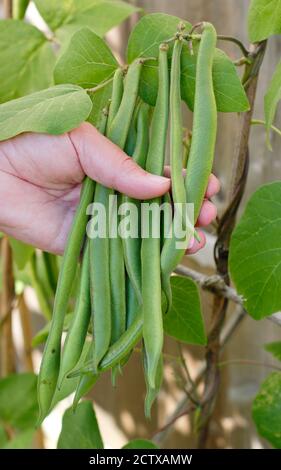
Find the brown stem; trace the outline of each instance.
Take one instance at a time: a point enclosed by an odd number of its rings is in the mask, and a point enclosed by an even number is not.
[[[4,0],[4,17],[7,18],[12,18],[12,0]]]
[[[215,258],[217,269],[217,274],[222,277],[228,286],[230,282],[228,268],[228,262],[229,244],[232,232],[235,225],[237,213],[241,200],[243,196],[247,178],[249,162],[249,151],[248,144],[255,98],[256,94],[259,70],[265,53],[266,42],[251,46],[249,56],[251,63],[246,65],[243,82],[250,105],[250,110],[240,115],[239,132],[239,136],[237,140],[237,145],[233,161],[232,176],[228,206],[220,221],[217,231],[218,235],[215,247]],[[221,348],[220,337],[220,333],[223,326],[228,305],[228,299],[222,299],[219,295],[215,295],[213,303],[212,315],[213,319],[206,352],[206,371],[204,383],[204,404],[202,407],[200,429],[198,440],[198,448],[204,448],[207,446],[209,426],[216,399],[220,381],[220,370],[218,365]]]
[[[15,371],[15,358],[12,334],[12,313],[14,298],[14,280],[13,276],[12,253],[8,238],[4,237],[1,244],[2,283],[2,287],[0,309],[0,320],[3,320],[2,326],[0,332],[0,372],[3,377]]]

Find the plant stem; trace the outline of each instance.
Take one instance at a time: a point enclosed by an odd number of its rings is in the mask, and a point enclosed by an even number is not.
[[[252,119],[251,121],[251,125],[261,125],[266,126],[266,122],[263,120],[256,119]],[[281,137],[281,130],[275,126],[273,125],[272,125],[269,127]]]
[[[253,366],[251,365],[258,366],[273,369],[279,371],[281,371],[281,367],[276,366],[276,365],[264,363],[258,361],[245,359],[231,359],[233,360],[229,360],[217,363],[219,368],[230,365],[246,365]]]
[[[243,54],[244,57],[248,57],[249,56],[249,52],[242,42],[236,38],[231,36],[221,35],[217,35],[217,39],[219,40],[231,42],[237,45],[240,49]]]

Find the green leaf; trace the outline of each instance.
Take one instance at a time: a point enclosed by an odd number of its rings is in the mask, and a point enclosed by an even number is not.
[[[128,63],[132,63],[137,57],[153,57],[157,58],[159,53],[159,47],[162,42],[172,37],[176,33],[178,25],[182,20],[178,17],[160,13],[152,13],[154,14],[145,15],[136,25],[129,36],[127,51],[127,59]],[[140,94],[143,100],[153,106],[155,105],[158,85],[157,61],[146,61],[143,67],[140,86]],[[191,29],[191,23],[185,22],[187,31]],[[170,48],[168,55],[171,60],[172,48]]]
[[[33,447],[33,438],[35,434],[35,429],[33,428],[24,431],[18,434],[12,439],[5,443],[2,448],[5,449],[32,449]]]
[[[24,373],[20,374],[12,374],[5,378],[0,380],[0,420],[12,426],[23,430],[34,427],[37,421],[38,417],[37,390],[37,378],[35,374],[29,373]]]
[[[227,55],[221,49],[216,49],[213,66],[213,78],[214,90],[218,111],[223,112],[243,112],[249,110],[249,103],[246,94],[234,65]],[[181,89],[182,97],[191,110],[193,110],[194,104],[197,54],[197,47],[194,45],[194,55],[191,55],[189,49],[185,47],[182,57],[182,76]]]
[[[264,348],[265,350],[273,355],[273,357],[280,361],[281,361],[281,342],[277,342],[279,341],[275,342],[274,342],[266,344]]]
[[[88,28],[83,28],[75,33],[71,39],[67,48],[57,62],[54,73],[55,83],[59,84],[64,83],[71,83],[86,88],[91,88],[107,80],[113,76],[115,70],[118,66],[117,62],[106,43],[98,36]]]
[[[155,13],[143,17],[137,24],[131,33],[128,43],[127,55],[127,59],[129,63],[138,57],[158,57],[158,53],[159,45],[164,41],[170,38],[175,34],[180,18],[164,14]],[[249,109],[249,103],[242,85],[234,65],[225,53],[217,48],[215,56],[213,71],[214,87],[218,110],[222,112],[242,112]],[[191,55],[188,46],[184,46],[182,57],[182,72],[181,87],[182,97],[191,110],[193,109],[195,86],[196,65],[198,44],[194,44],[194,55]],[[144,63],[141,79],[140,90],[140,94],[143,100],[153,106],[155,105],[157,93],[158,81],[157,61],[149,61]],[[190,23],[185,23],[187,32],[191,27]],[[172,52],[172,45],[169,51],[169,59],[171,58]]]
[[[1,65],[0,72],[0,103],[49,87],[52,83],[52,74],[55,61],[55,55],[51,45],[43,34],[35,27],[22,21],[16,20],[0,20],[0,61]]]
[[[101,36],[104,36],[105,33],[122,22],[133,13],[141,9],[122,1],[88,0],[60,0],[60,3],[56,0],[35,0],[35,3],[41,15],[48,24],[51,29],[55,32],[57,37],[63,41],[68,39],[72,34],[83,26],[87,26]]]
[[[40,132],[58,135],[67,132],[76,127],[87,118],[90,113],[92,106],[91,100],[85,90],[77,86],[71,85],[58,85],[47,89],[4,104],[0,105],[0,141],[10,138],[18,134],[29,131],[34,132]]]
[[[144,439],[136,439],[128,442],[123,448],[124,449],[158,449],[158,447],[151,441]]]
[[[281,60],[276,69],[271,81],[264,99],[265,121],[266,121],[267,137],[268,144],[271,150],[269,138],[270,130],[273,123],[278,103],[281,99]]]
[[[13,258],[19,270],[23,270],[28,262],[31,258],[35,250],[35,248],[22,242],[11,237],[9,237],[10,244],[12,248],[13,254]]]
[[[200,299],[198,289],[195,283],[189,278],[178,276],[171,276],[171,282],[173,298],[172,307],[169,313],[164,318],[164,329],[167,334],[185,343],[191,344],[206,345],[206,335],[202,316]]]
[[[272,35],[277,34],[281,34],[281,0],[252,0],[250,6],[248,20],[248,27],[249,37],[251,42],[257,42],[268,38]]]
[[[103,444],[96,417],[91,401],[84,401],[79,403],[74,414],[72,408],[69,408],[64,414],[61,433],[60,434],[58,442],[58,449],[103,449]]]
[[[275,182],[261,187],[251,196],[244,213],[235,229],[231,238],[229,264],[231,276],[238,291],[245,299],[245,308],[253,318],[258,319],[268,316],[281,309],[281,236],[281,182]]]
[[[281,373],[275,372],[268,376],[261,386],[260,390],[253,403],[252,412],[253,419],[257,427],[259,434],[266,439],[276,448],[281,449]]]

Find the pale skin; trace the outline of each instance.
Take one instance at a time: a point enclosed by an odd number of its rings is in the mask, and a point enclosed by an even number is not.
[[[165,178],[149,174],[135,164],[132,159],[98,132],[94,127],[84,122],[80,127],[66,134],[55,136],[27,133],[0,143],[0,231],[46,251],[58,254],[63,253],[67,237],[79,199],[82,181],[86,175],[103,184],[135,198],[148,199],[162,195],[170,189],[169,168],[165,172]],[[215,205],[209,200],[220,190],[219,180],[211,174],[206,194],[197,223],[198,227],[208,226],[215,218],[217,213]],[[198,229],[201,242],[194,241],[187,253],[192,255],[206,244],[204,233]]]

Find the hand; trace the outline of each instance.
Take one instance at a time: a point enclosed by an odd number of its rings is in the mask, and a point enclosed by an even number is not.
[[[63,254],[66,240],[79,199],[81,184],[86,174],[96,181],[136,198],[147,199],[162,195],[170,189],[170,179],[149,174],[135,164],[133,160],[103,136],[90,124],[84,123],[78,128],[66,134],[58,136],[27,133],[0,143],[0,200],[2,201],[0,211],[0,230],[24,242],[53,253]],[[213,174],[210,179],[205,201],[202,207],[197,223],[200,227],[208,225],[216,216],[216,208],[208,199],[219,191],[219,182]],[[205,236],[200,232],[201,242],[195,242],[187,253],[194,253],[205,245]]]

